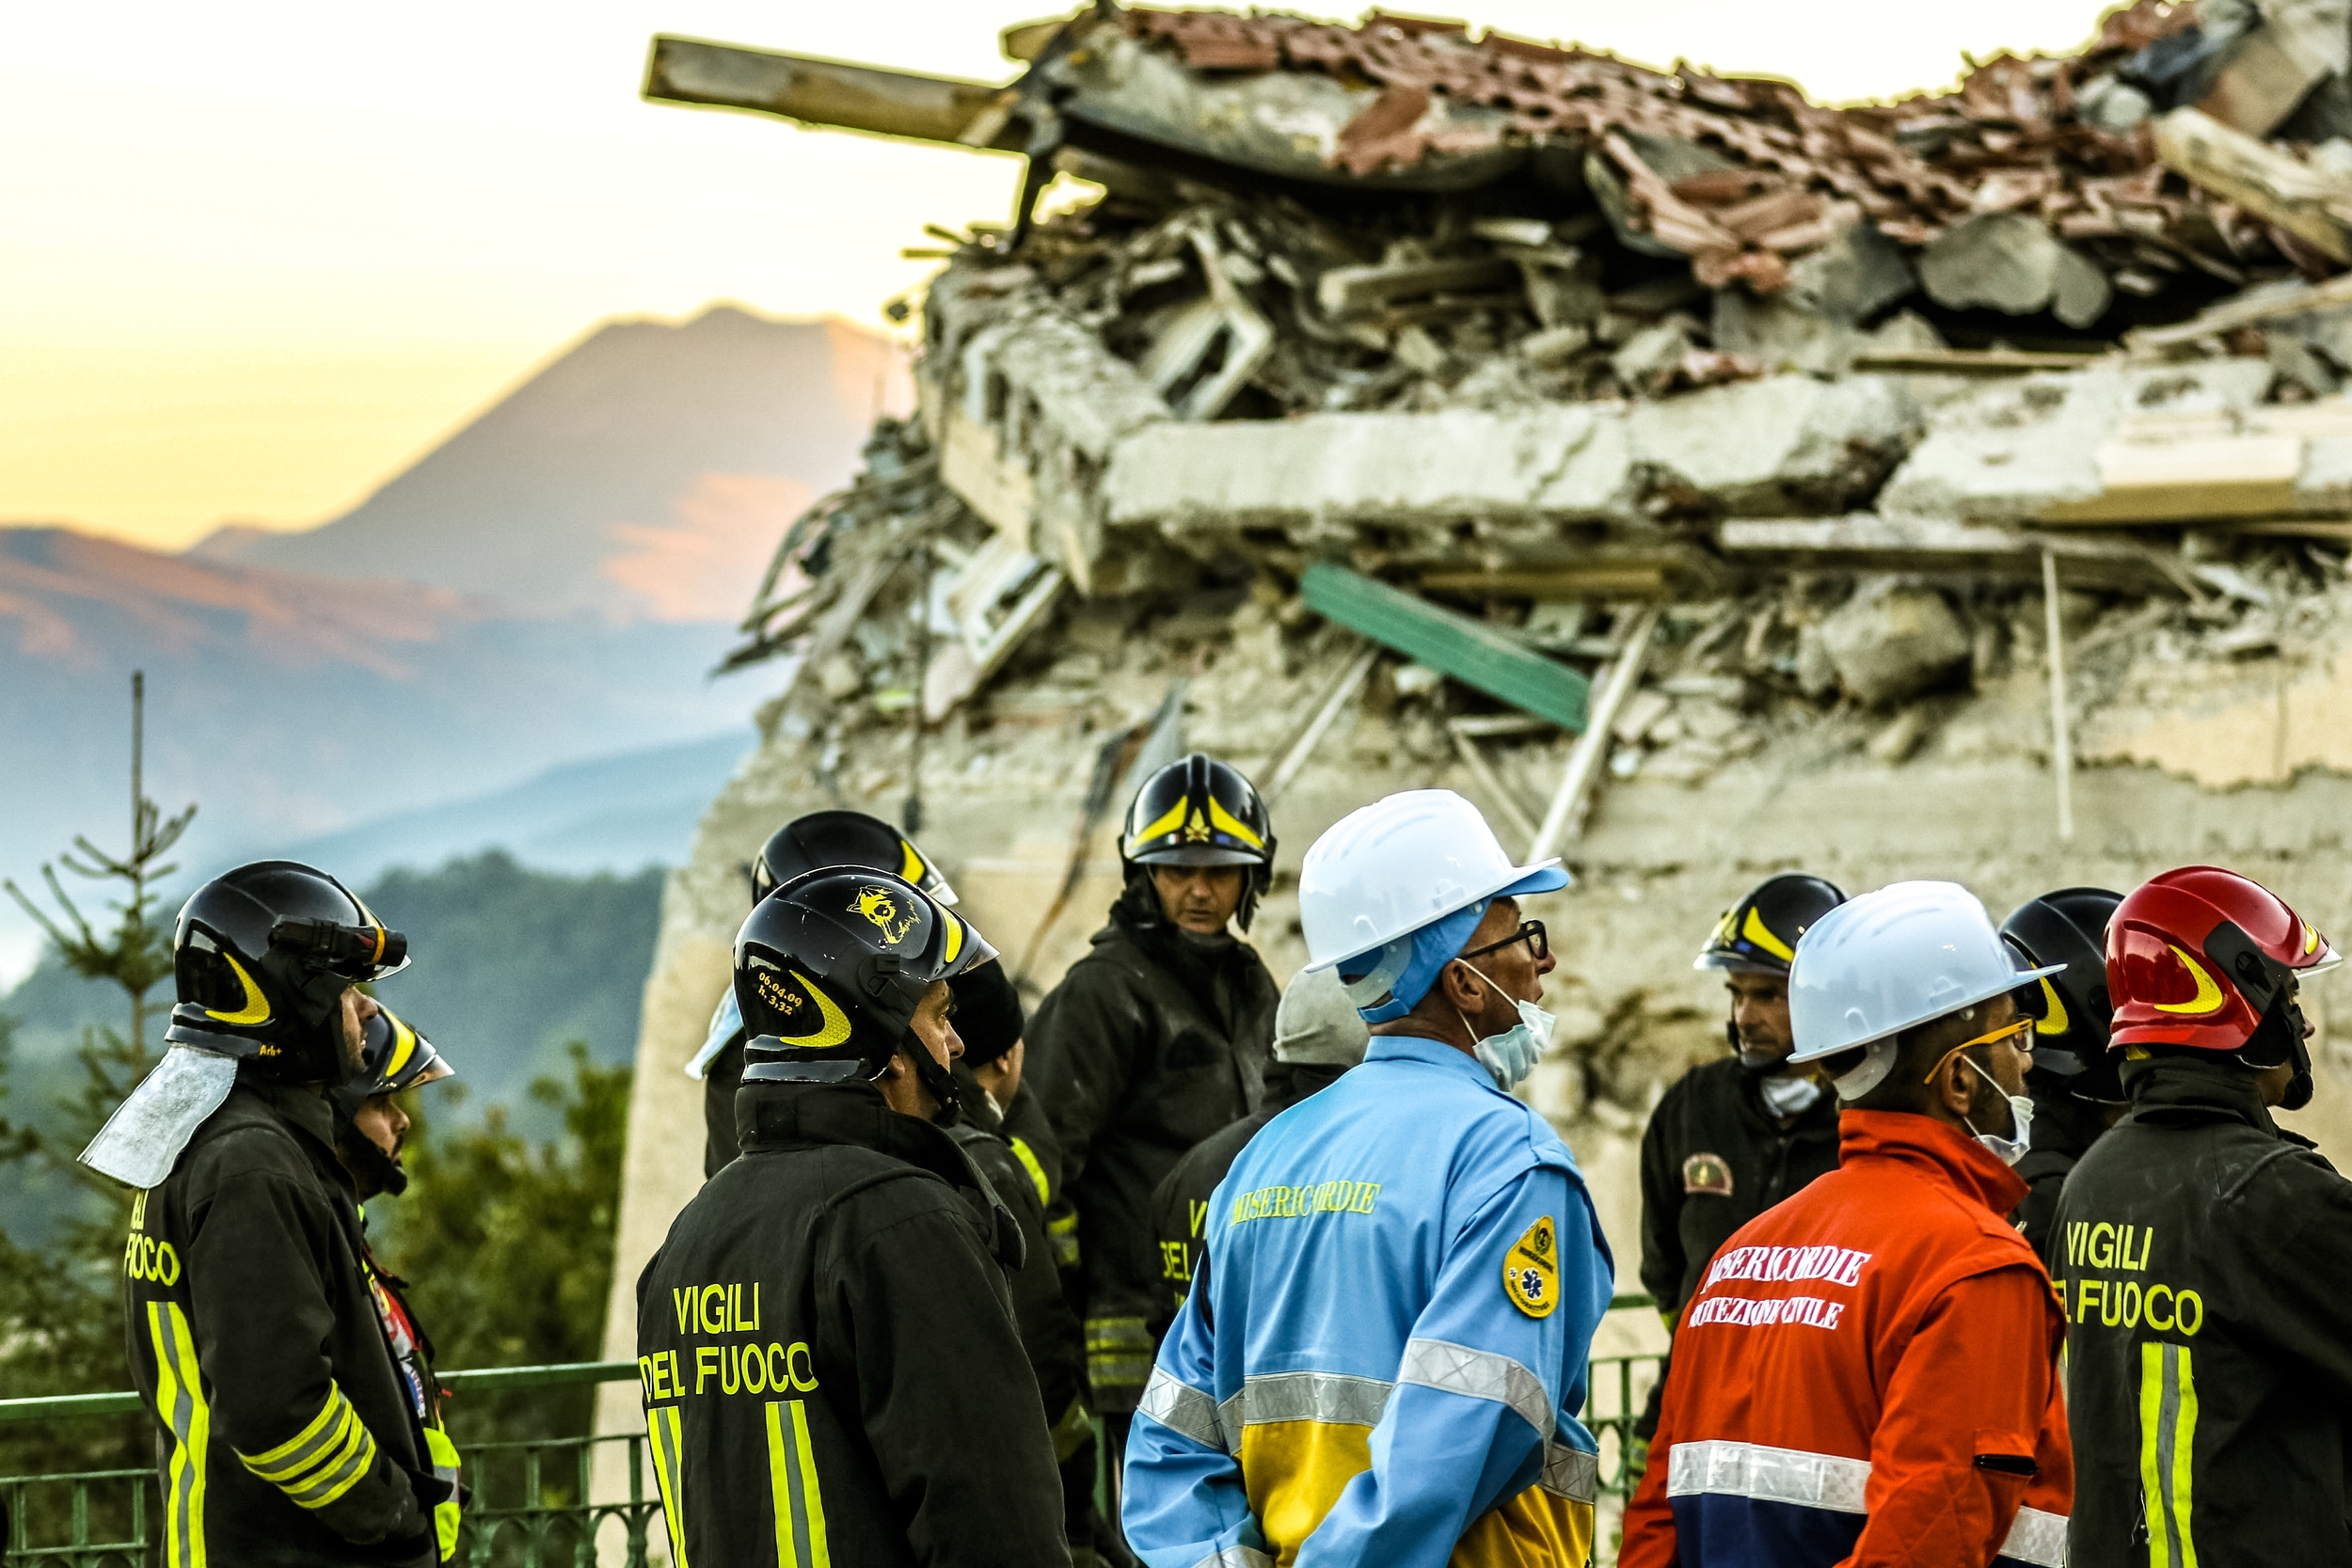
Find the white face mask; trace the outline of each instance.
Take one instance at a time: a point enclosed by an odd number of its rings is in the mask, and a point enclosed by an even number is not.
[[[1474,1041],[1474,1056],[1488,1072],[1499,1087],[1507,1093],[1526,1079],[1549,1047],[1555,1023],[1554,1016],[1533,1001],[1515,1001],[1520,1022],[1500,1034]],[[1502,989],[1467,961],[1463,965],[1500,994]],[[1466,1032],[1471,1029],[1466,1018],[1462,1020]]]
[[[2029,1149],[2034,1106],[2031,1099],[2023,1095],[2010,1095],[2001,1090],[2010,1105],[2015,1124],[2013,1136],[2007,1138],[1979,1132],[1963,1118],[1977,1141],[2009,1165],[2015,1166]],[[1998,1090],[2000,1086],[1996,1081],[1971,1058],[1963,1057],[1972,1069]]]
[[[1809,1108],[1821,1098],[1823,1091],[1819,1081],[1810,1076],[1773,1075],[1760,1079],[1757,1085],[1760,1094],[1767,1105],[1775,1115],[1783,1117],[1795,1116]]]

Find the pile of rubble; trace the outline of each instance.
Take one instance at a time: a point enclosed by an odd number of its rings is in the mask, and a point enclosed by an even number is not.
[[[1171,671],[1202,667],[1245,612],[1337,638],[1311,687],[1236,718],[1271,769],[1296,768],[1346,705],[1433,695],[1433,754],[1456,756],[1534,838],[1570,837],[1605,777],[1701,778],[1841,697],[1874,755],[1898,762],[1931,735],[1902,705],[1992,678],[2039,614],[2066,637],[2095,603],[2107,650],[2209,646],[2227,661],[2278,647],[2266,626],[2336,579],[2332,549],[2352,542],[2352,289],[2305,240],[2334,154],[2235,130],[2318,130],[2342,77],[2276,68],[2320,12],[2139,2],[2076,56],[1982,62],[1953,91],[1878,108],[1820,109],[1786,84],[1646,71],[1606,56],[1385,15],[1351,29],[1279,17],[1099,8],[1007,33],[1027,73],[1005,89],[658,40],[653,91],[1031,151],[1032,172],[1016,222],[958,233],[925,297],[918,418],[879,426],[861,479],[794,525],[759,593],[731,666],[788,655],[793,674],[770,714],[834,756],[862,728],[984,727],[1016,709],[1139,740]],[[2095,353],[1947,345],[1992,336],[1989,321]],[[1101,187],[1074,207],[1030,211],[1051,170]],[[2304,209],[2226,198],[2258,163]],[[1073,693],[1119,676],[1114,643],[1145,638],[1118,700]],[[1554,782],[1510,785],[1521,760]]]

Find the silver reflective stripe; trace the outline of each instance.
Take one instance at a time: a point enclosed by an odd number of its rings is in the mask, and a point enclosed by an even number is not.
[[[1870,1473],[1868,1461],[1724,1440],[1677,1443],[1671,1450],[1667,1487],[1669,1497],[1707,1494],[1734,1496],[1851,1513],[1866,1513],[1866,1491]]]
[[[1392,1386],[1377,1379],[1322,1372],[1295,1372],[1247,1377],[1242,1397],[1242,1419],[1246,1426],[1295,1421],[1311,1421],[1366,1426],[1377,1426]]]
[[[1211,1396],[1173,1378],[1165,1370],[1155,1367],[1137,1406],[1138,1412],[1207,1449],[1224,1451],[1227,1446],[1219,1427],[1217,1407]]]
[[[1241,1545],[1235,1544],[1207,1556],[1193,1564],[1191,1568],[1274,1568],[1275,1559],[1265,1552]]]
[[[1539,1483],[1544,1489],[1568,1500],[1590,1505],[1596,1503],[1597,1493],[1597,1455],[1557,1443],[1547,1443]]]
[[[2027,1507],[2021,1507],[2010,1530],[1996,1555],[2043,1568],[2065,1568],[2068,1517]]]
[[[1556,1418],[1552,1403],[1540,1380],[1530,1370],[1513,1358],[1440,1340],[1414,1338],[1406,1347],[1397,1380],[1400,1385],[1419,1385],[1442,1391],[1501,1402],[1526,1419],[1541,1437],[1549,1439],[1555,1430]]]
[[[1244,1391],[1238,1391],[1220,1403],[1217,1410],[1217,1418],[1219,1429],[1223,1435],[1222,1446],[1230,1452],[1237,1452],[1243,1425]]]

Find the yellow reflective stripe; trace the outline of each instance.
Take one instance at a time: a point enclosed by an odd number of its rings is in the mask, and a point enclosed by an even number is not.
[[[1793,950],[1764,925],[1757,911],[1751,906],[1740,932],[1742,937],[1785,962],[1793,963]]]
[[[150,1302],[148,1308],[151,1337],[155,1350],[157,1380],[156,1406],[172,1436],[164,1529],[167,1545],[166,1568],[207,1568],[204,1518],[209,1414],[187,1321],[182,1307],[170,1302]]]
[[[316,1470],[301,1485],[282,1485],[290,1499],[305,1509],[315,1510],[330,1505],[352,1489],[373,1468],[377,1449],[372,1434],[354,1412],[350,1425],[350,1434],[333,1457]]]
[[[772,1513],[778,1568],[830,1568],[830,1553],[820,1493],[803,1401],[770,1402],[765,1407]],[[799,1546],[803,1532],[808,1548],[804,1559]]]
[[[271,1020],[271,1009],[266,997],[248,973],[239,964],[234,957],[224,951],[219,954],[240,981],[243,990],[243,1006],[235,1011],[202,1009],[207,1017],[227,1024],[245,1026],[259,1025]]]
[[[1008,1139],[1016,1157],[1026,1172],[1036,1189],[1041,1204],[1050,1202],[1049,1182],[1041,1162],[1028,1145],[1019,1137]],[[1074,1226],[1075,1215],[1069,1216],[1069,1224]]]
[[[294,1437],[264,1452],[252,1455],[239,1454],[241,1461],[260,1478],[273,1481],[304,1466],[316,1452],[333,1439],[328,1430],[331,1425],[340,1431],[342,1417],[350,1408],[338,1385],[330,1382],[329,1391],[318,1413]]]
[[[1180,797],[1166,814],[1130,835],[1128,847],[1130,850],[1152,839],[1175,831],[1183,825],[1188,801],[1187,798]]]
[[[952,964],[960,955],[963,942],[963,925],[958,918],[944,909],[935,907],[945,927],[945,942],[943,951],[942,963]]]
[[[830,1556],[821,1497],[803,1401],[792,1401],[790,1404],[799,1453],[799,1465],[811,1549],[811,1568],[830,1568]]]
[[[650,1407],[645,1411],[649,1444],[655,1463],[656,1477],[672,1549],[672,1568],[690,1568],[685,1543],[685,1522],[683,1517],[679,1408],[675,1405]]]
[[[2193,1538],[2193,1458],[2198,1409],[2190,1349],[2177,1344],[2152,1341],[2141,1344],[2139,1467],[2151,1568],[2196,1568],[2198,1560]]]
[[[1254,849],[1263,851],[1264,846],[1263,838],[1251,829],[1232,815],[1212,795],[1209,800],[1209,819],[1212,827],[1242,841]]]

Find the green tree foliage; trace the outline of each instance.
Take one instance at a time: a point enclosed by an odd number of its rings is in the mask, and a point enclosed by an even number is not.
[[[475,1122],[454,1117],[462,1078],[421,1088],[407,1099],[416,1124],[405,1159],[411,1183],[402,1197],[376,1199],[368,1214],[382,1261],[410,1284],[410,1297],[441,1367],[467,1369],[598,1360],[611,1277],[631,1069],[599,1067],[576,1041],[568,1049],[570,1078],[540,1077],[530,1087],[531,1098],[561,1121],[562,1136],[532,1141],[514,1130],[506,1107],[493,1105]],[[541,1436],[587,1432],[594,1390],[582,1387],[505,1395],[459,1394],[449,1407],[451,1425],[462,1443],[498,1436]]]

